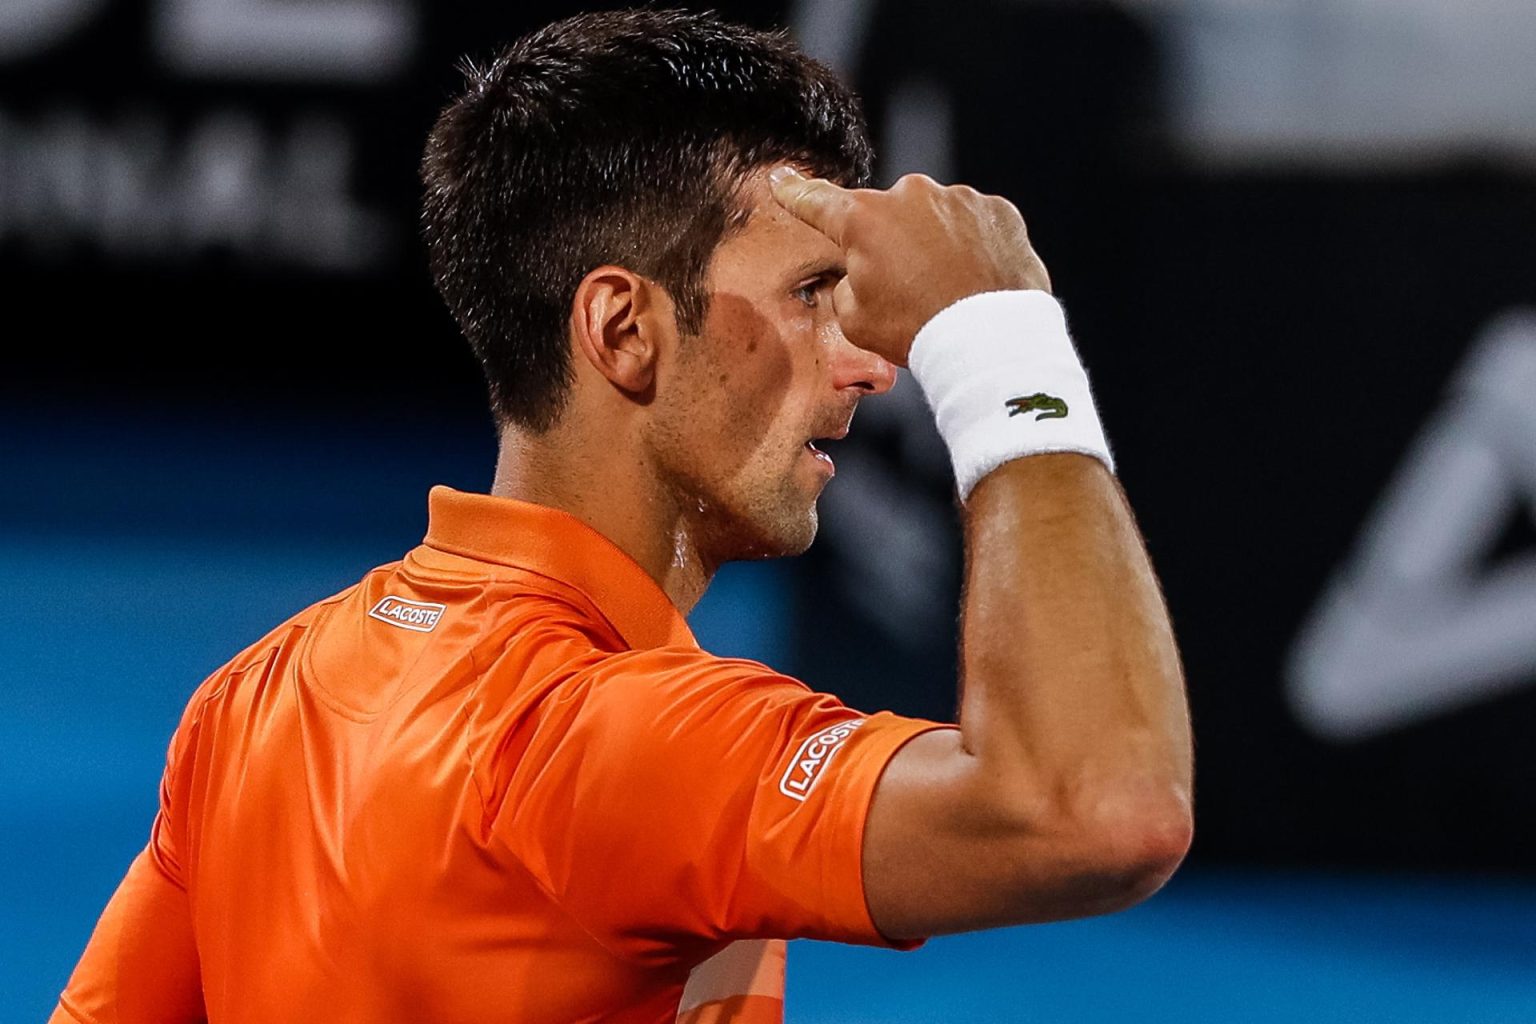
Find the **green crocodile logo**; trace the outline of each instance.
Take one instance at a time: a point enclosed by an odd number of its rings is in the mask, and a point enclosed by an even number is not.
[[[1065,418],[1068,414],[1068,405],[1063,399],[1043,393],[1037,393],[1011,399],[1004,404],[1010,409],[1009,417],[1032,411],[1038,411],[1036,421],[1048,418]]]

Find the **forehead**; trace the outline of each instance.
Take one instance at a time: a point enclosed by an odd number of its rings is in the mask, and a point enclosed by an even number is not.
[[[792,215],[773,198],[767,176],[767,168],[761,168],[745,180],[740,191],[740,204],[745,213],[745,223],[725,238],[717,248],[711,266],[712,277],[733,277],[743,273],[770,274],[787,273],[793,268],[819,259],[831,264],[840,261],[841,251],[828,237]]]

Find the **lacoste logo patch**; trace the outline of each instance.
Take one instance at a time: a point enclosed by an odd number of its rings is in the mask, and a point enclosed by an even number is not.
[[[1011,399],[1004,403],[1010,409],[1009,417],[1032,411],[1037,411],[1036,421],[1051,418],[1065,418],[1068,414],[1068,405],[1063,399],[1043,393],[1037,393]]]
[[[413,601],[386,595],[367,613],[371,617],[400,628],[421,632],[432,632],[439,623],[446,609],[446,605]]]
[[[781,794],[803,802],[824,773],[833,757],[852,733],[865,723],[865,719],[855,719],[832,726],[807,739],[801,746],[781,779],[779,787]]]

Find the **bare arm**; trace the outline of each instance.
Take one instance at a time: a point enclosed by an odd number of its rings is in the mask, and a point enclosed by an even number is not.
[[[865,830],[864,885],[874,922],[886,935],[898,939],[1106,912],[1128,906],[1159,888],[1181,861],[1191,837],[1192,748],[1180,661],[1156,578],[1122,490],[1101,462],[1083,454],[1046,454],[1013,460],[986,476],[971,494],[965,513],[966,571],[962,610],[961,729],[920,735],[894,756],[878,787]],[[833,293],[839,321],[848,339],[904,366],[913,335],[938,311],[962,296],[997,289],[1050,287],[1016,210],[1005,200],[910,175],[887,192],[842,190],[829,183],[793,177],[774,186],[781,203],[845,248],[849,273]]]
[[[961,732],[920,736],[893,759],[877,791],[865,835],[866,891],[877,926],[894,938],[1085,915],[1119,909],[1154,892],[1182,859],[1190,836],[1191,747],[1180,667],[1165,609],[1133,518],[1112,476],[1098,460],[1074,453],[1016,459],[987,476],[972,494],[966,517],[967,567],[963,605]]]

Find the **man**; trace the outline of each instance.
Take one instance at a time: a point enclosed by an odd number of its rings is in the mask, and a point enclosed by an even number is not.
[[[212,676],[193,698],[171,744],[152,840],[108,906],[55,1013],[55,1021],[770,1021],[782,1017],[784,939],[801,936],[912,948],[929,935],[1113,911],[1155,892],[1181,860],[1190,838],[1190,743],[1179,662],[1155,579],[1121,492],[1083,374],[1017,212],[1004,200],[910,176],[885,193],[868,189],[870,154],[855,101],[833,76],[778,37],[679,12],[634,11],[579,16],[522,39],[482,70],[437,121],[424,158],[425,228],[437,284],[485,369],[503,444],[490,496],[434,489],[424,545],[284,624]],[[724,561],[801,553],[811,542],[833,463],[813,442],[846,433],[859,400],[885,392],[910,361],[954,456],[968,542],[960,725],[857,712],[761,664],[699,651],[683,619]]]

